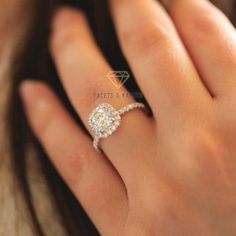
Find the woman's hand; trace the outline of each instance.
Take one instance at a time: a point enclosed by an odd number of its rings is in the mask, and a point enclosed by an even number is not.
[[[154,118],[149,118],[140,110],[129,112],[123,117],[120,129],[107,139],[102,140],[101,145],[104,154],[99,154],[93,149],[92,141],[76,124],[50,89],[40,82],[25,82],[20,89],[29,119],[33,129],[53,162],[87,212],[102,235],[152,236],[150,235],[175,236],[189,235],[194,236],[231,236],[236,235],[236,110],[236,33],[234,28],[222,13],[206,0],[169,0],[167,6],[171,19],[166,12],[157,1],[147,0],[110,0],[111,11],[123,51],[154,114]],[[52,54],[63,84],[74,107],[90,132],[87,120],[90,112],[100,103],[109,102],[117,109],[135,101],[129,97],[98,98],[93,95],[102,92],[117,93],[116,89],[106,78],[107,73],[112,70],[96,45],[84,15],[79,11],[67,8],[59,9],[54,19],[51,43]],[[126,92],[123,87],[119,92]]]

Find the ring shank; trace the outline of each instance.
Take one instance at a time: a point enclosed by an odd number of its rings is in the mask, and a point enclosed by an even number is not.
[[[137,102],[132,104],[131,104],[124,107],[118,110],[119,115],[122,115],[134,109],[141,108],[143,108],[144,110],[145,106],[143,103],[139,103]]]
[[[99,144],[100,138],[96,136],[95,136],[93,141],[93,145],[96,151],[100,153],[101,152],[99,148]]]

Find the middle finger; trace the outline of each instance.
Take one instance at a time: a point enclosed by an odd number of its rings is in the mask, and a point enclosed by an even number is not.
[[[173,114],[176,114],[176,110],[183,112],[194,107],[193,104],[202,103],[203,100],[212,98],[201,81],[195,68],[186,50],[179,37],[171,20],[168,15],[157,1],[151,0],[110,0],[113,18],[118,32],[119,39],[125,55],[137,79],[155,114],[158,114],[158,123],[163,119],[165,123],[170,118],[172,123]]]

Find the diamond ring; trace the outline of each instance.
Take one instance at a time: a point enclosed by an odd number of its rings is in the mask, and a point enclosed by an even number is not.
[[[99,105],[93,110],[89,116],[89,118],[88,123],[94,132],[95,135],[93,143],[94,148],[99,152],[100,152],[99,146],[99,142],[101,138],[106,138],[113,134],[118,128],[120,125],[121,120],[121,116],[125,113],[138,108],[145,108],[145,104],[136,102],[126,106],[118,110],[117,110],[111,105],[107,103],[103,103]]]

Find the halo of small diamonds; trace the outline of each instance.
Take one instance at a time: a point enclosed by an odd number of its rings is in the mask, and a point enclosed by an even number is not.
[[[106,138],[113,134],[118,128],[120,125],[121,119],[121,115],[131,110],[138,108],[145,108],[144,104],[140,103],[135,103],[128,105],[124,107],[119,110],[117,110],[111,105],[107,103],[103,103],[99,105],[91,112],[89,116],[88,123],[90,127],[91,127],[95,134],[94,143],[93,142],[94,148],[98,151],[100,151],[98,147],[100,138]]]
[[[102,103],[102,104],[96,107],[92,112],[89,117],[89,124],[95,133],[95,135],[99,138],[105,138],[109,137],[112,133],[116,131],[120,124],[121,117],[114,107],[107,103]]]

